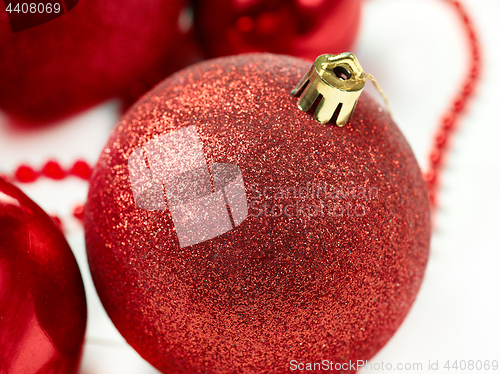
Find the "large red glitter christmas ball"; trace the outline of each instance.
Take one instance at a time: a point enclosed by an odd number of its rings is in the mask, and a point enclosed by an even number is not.
[[[87,317],[85,293],[81,276],[75,258],[64,237],[48,215],[16,187],[0,178],[0,373],[19,374],[51,373],[58,374],[67,374],[76,373],[79,365]]]
[[[285,373],[301,362],[317,362],[327,358],[333,364],[369,359],[389,340],[409,311],[420,286],[427,261],[430,236],[428,196],[421,172],[408,144],[388,114],[370,96],[362,94],[350,123],[342,128],[316,122],[310,113],[301,112],[290,92],[311,65],[297,58],[266,54],[252,54],[206,61],[171,76],[142,98],[117,125],[93,172],[85,215],[85,232],[90,269],[103,305],[119,331],[143,357],[165,373]]]
[[[361,0],[224,0],[199,0],[194,8],[195,26],[198,36],[209,55],[213,57],[250,52],[268,52],[292,55],[312,60],[326,51],[330,53],[339,53],[350,49],[356,37],[360,21]]]
[[[145,86],[151,86],[169,74],[183,67],[182,33],[178,25],[179,14],[186,3],[186,0],[154,0],[146,1],[124,0],[80,0],[76,6],[65,14],[43,24],[14,33],[3,3],[0,2],[0,108],[19,122],[30,123],[43,123],[61,118],[87,108],[111,97],[135,95],[142,93]]]

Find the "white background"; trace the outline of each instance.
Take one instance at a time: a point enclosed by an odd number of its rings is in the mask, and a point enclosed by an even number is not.
[[[485,62],[480,88],[462,121],[449,156],[440,195],[441,204],[433,234],[430,258],[424,282],[414,306],[402,326],[390,341],[372,360],[372,364],[422,363],[424,370],[418,373],[480,372],[443,369],[446,360],[500,360],[500,322],[499,316],[500,256],[499,215],[500,209],[500,94],[500,0],[465,0],[465,4],[477,26]],[[437,0],[365,0],[361,33],[354,51],[366,71],[374,75],[389,96],[396,120],[412,147],[421,166],[425,168],[431,141],[438,119],[452,98],[467,71],[466,37],[454,11],[444,2]],[[86,260],[83,231],[79,223],[71,217],[71,205],[86,200],[87,186],[85,182],[71,178],[60,183],[44,179],[20,187],[43,208],[60,216],[66,227],[67,238],[79,262],[86,287],[89,313],[86,341],[81,374],[152,374],[158,372],[142,359],[126,343],[110,322],[100,303],[92,283]],[[0,113],[0,172],[10,173],[21,161],[38,166],[53,156],[68,166],[77,156],[95,162],[118,116],[118,102],[111,101],[75,117],[45,128],[26,130],[12,127]],[[428,371],[428,362],[439,362],[439,371]],[[374,365],[371,370],[362,370],[363,374],[385,372]]]

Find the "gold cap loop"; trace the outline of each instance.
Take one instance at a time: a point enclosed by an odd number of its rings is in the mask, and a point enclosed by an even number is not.
[[[308,111],[318,99],[320,100],[313,117],[320,123],[326,123],[333,119],[338,127],[342,127],[347,124],[356,105],[359,97],[364,88],[367,77],[354,54],[348,52],[336,55],[325,54],[318,57],[309,71],[301,80],[293,90],[292,95],[297,95],[302,92],[298,104],[299,108],[303,111]]]

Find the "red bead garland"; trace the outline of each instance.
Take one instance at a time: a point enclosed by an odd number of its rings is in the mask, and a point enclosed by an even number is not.
[[[74,217],[81,221],[83,220],[84,212],[85,205],[80,203],[78,204],[77,204],[73,207],[73,211],[72,212]]]
[[[86,161],[82,160],[77,160],[73,165],[70,171],[70,174],[78,177],[84,180],[89,180],[91,176],[92,172],[92,169]]]
[[[15,173],[15,177],[14,179],[22,183],[28,183],[36,181],[39,175],[39,173],[34,170],[31,166],[25,164],[21,164],[16,170]]]
[[[92,168],[85,160],[81,159],[76,160],[69,169],[64,169],[58,161],[54,159],[51,159],[44,164],[41,170],[37,170],[31,166],[23,163],[16,168],[13,176],[2,174],[0,176],[7,180],[22,183],[31,183],[36,181],[39,177],[43,176],[55,180],[62,180],[68,177],[77,177],[86,181],[90,179],[92,172]],[[73,207],[72,212],[73,216],[81,222],[83,218],[84,208],[84,204],[78,203]],[[62,221],[56,214],[49,214],[58,228],[62,231],[64,231],[64,226]]]
[[[56,180],[61,180],[65,178],[67,174],[58,162],[54,160],[50,160],[43,166],[42,170],[42,174],[49,178]]]
[[[92,173],[92,169],[86,161],[80,159],[74,162],[70,169],[64,169],[57,160],[51,159],[45,163],[41,170],[37,170],[28,164],[21,164],[15,171],[13,176],[5,175],[6,179],[22,183],[28,183],[35,182],[41,175],[54,180],[62,180],[70,176],[74,176],[82,179],[88,181]]]
[[[455,132],[457,127],[457,123],[467,106],[472,94],[477,87],[482,64],[479,41],[474,27],[466,11],[458,0],[444,0],[456,10],[464,27],[468,40],[468,45],[470,53],[469,64],[469,72],[457,96],[452,102],[450,107],[440,121],[429,156],[429,162],[428,171],[424,173],[424,177],[427,183],[431,205],[434,209],[437,207],[437,195],[440,185],[440,177],[444,166],[445,156],[449,150],[451,139]]]

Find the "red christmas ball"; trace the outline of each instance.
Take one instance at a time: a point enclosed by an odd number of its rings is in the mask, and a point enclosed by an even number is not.
[[[88,256],[91,272],[102,303],[119,331],[143,357],[165,373],[289,372],[292,362],[317,362],[327,358],[336,364],[369,359],[389,340],[406,316],[420,286],[428,257],[430,235],[428,194],[421,173],[407,141],[386,112],[370,96],[362,94],[350,123],[342,128],[316,122],[310,113],[300,111],[290,91],[309,69],[310,63],[295,58],[268,54],[252,54],[206,61],[181,71],[160,84],[136,104],[118,124],[99,159],[92,176],[84,220]]]
[[[87,313],[84,287],[77,263],[63,235],[48,215],[16,187],[0,178],[0,372],[16,374],[35,373],[48,373],[61,374],[76,373],[79,365],[85,330]]]
[[[322,53],[339,53],[350,49],[356,37],[360,21],[361,0],[296,0],[292,1],[272,0],[200,0],[194,9],[196,31],[208,54],[213,57],[250,52],[268,52],[291,55],[313,60]]]
[[[187,0],[152,0],[147,2],[126,0],[80,0],[76,6],[65,14],[40,25],[16,32],[9,22],[8,13],[0,9],[0,79],[2,86],[0,93],[0,108],[19,122],[30,123],[42,123],[55,120],[87,108],[111,97],[139,95],[167,75],[184,66],[185,62],[182,33],[178,25],[179,15]]]

